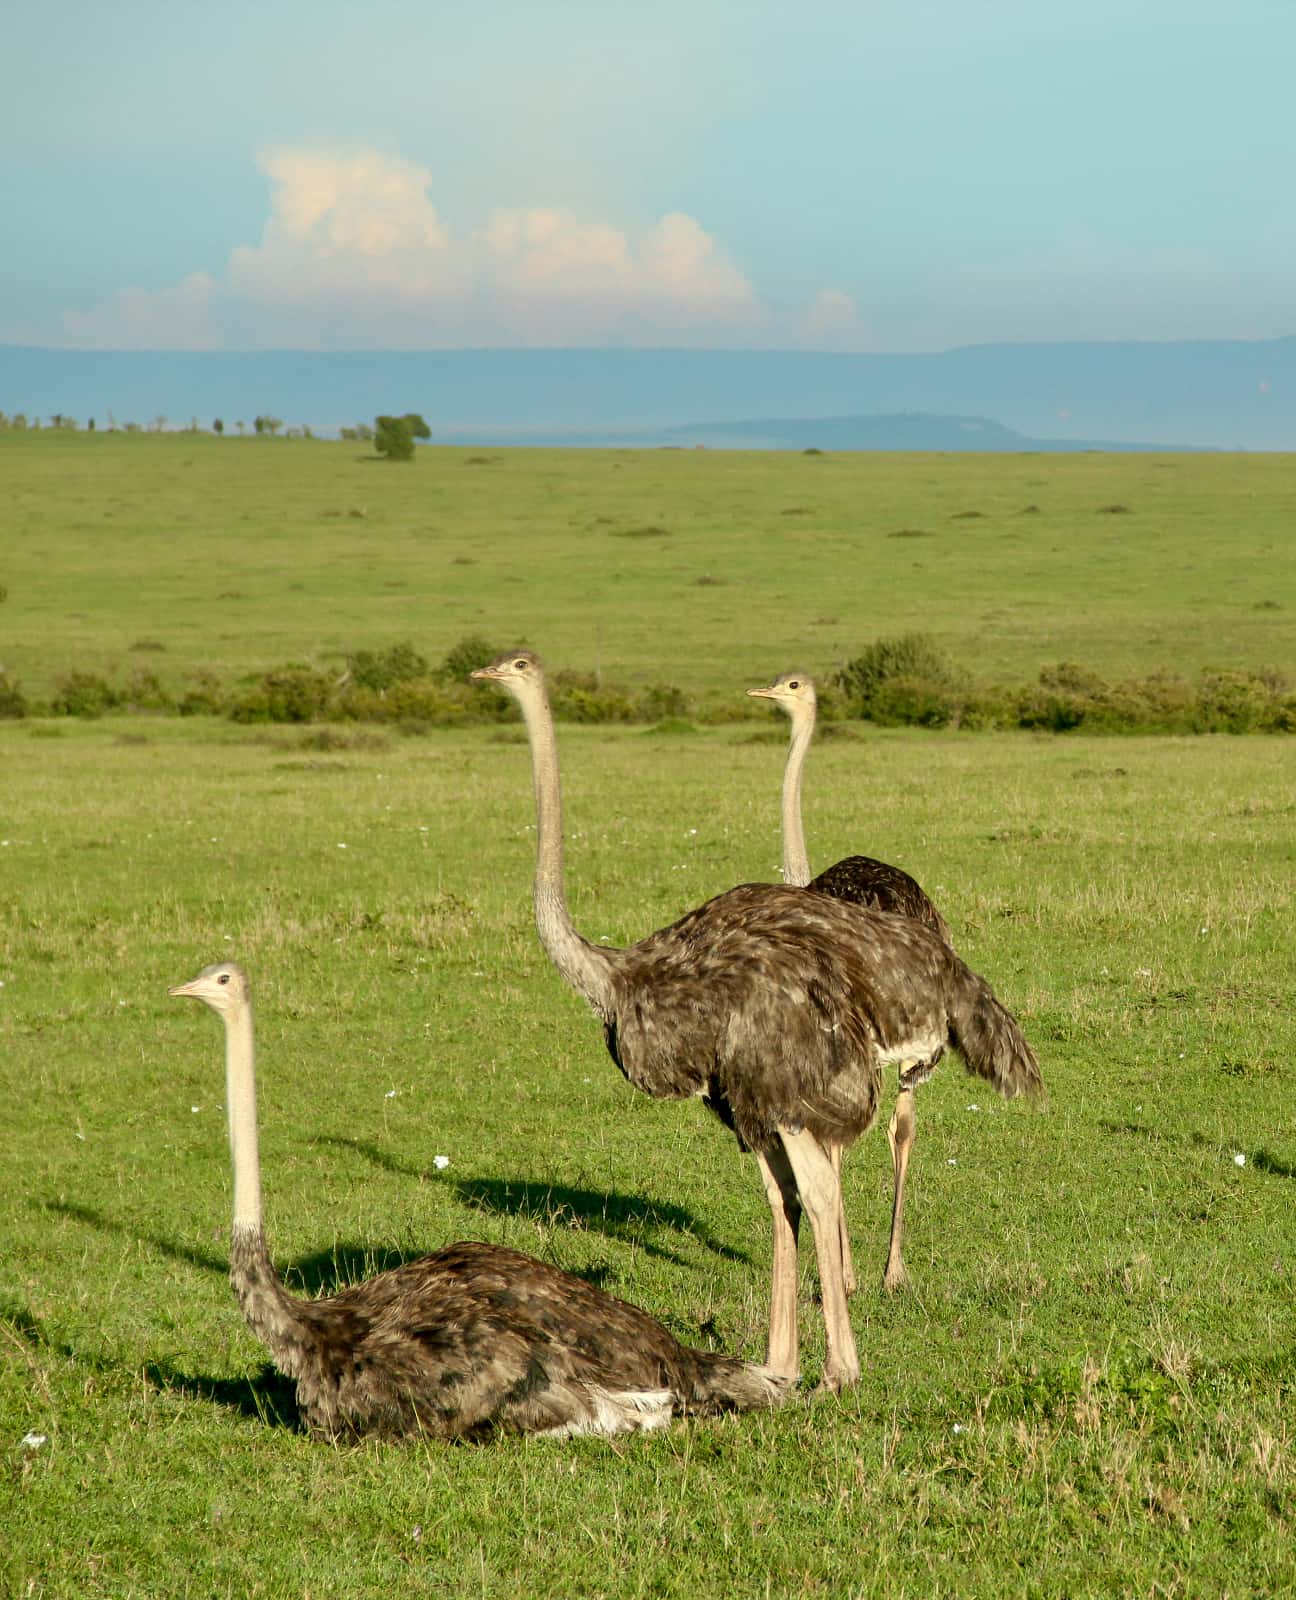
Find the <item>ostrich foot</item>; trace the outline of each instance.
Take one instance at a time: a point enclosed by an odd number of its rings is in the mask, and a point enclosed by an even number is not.
[[[841,1362],[836,1362],[830,1359],[825,1365],[815,1394],[829,1393],[836,1395],[859,1381],[860,1373],[858,1362],[853,1365]]]
[[[885,1292],[892,1294],[910,1289],[913,1285],[903,1261],[898,1260],[893,1263],[889,1263],[884,1275],[883,1286]]]

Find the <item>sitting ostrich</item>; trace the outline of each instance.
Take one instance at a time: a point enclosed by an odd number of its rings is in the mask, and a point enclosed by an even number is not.
[[[782,790],[783,881],[876,909],[910,917],[930,927],[948,946],[952,943],[947,922],[918,882],[900,868],[868,856],[854,855],[841,859],[812,880],[801,816],[801,786],[804,761],[815,730],[817,703],[814,681],[804,672],[784,673],[767,686],[746,690],[749,696],[773,700],[790,718],[791,732]],[[888,1292],[900,1289],[908,1280],[901,1253],[905,1181],[916,1128],[914,1090],[925,1075],[901,1072],[895,1109],[887,1130],[894,1171],[893,1213],[887,1261],[883,1281]],[[844,1209],[839,1217],[847,1292],[853,1292],[855,1282]],[[841,1146],[828,1150],[835,1166],[840,1170]]]
[[[536,920],[541,943],[563,976],[600,1017],[612,1059],[633,1085],[659,1098],[702,1097],[758,1159],[774,1232],[768,1366],[791,1380],[798,1374],[796,1231],[802,1205],[810,1216],[819,1268],[827,1344],[823,1384],[834,1391],[858,1378],[859,1361],[847,1309],[841,1247],[839,1176],[826,1150],[852,1141],[875,1120],[882,1065],[895,1061],[905,1071],[927,1071],[948,1045],[960,1050],[969,1068],[1009,1096],[1040,1083],[1034,1056],[1014,1020],[984,983],[929,929],[915,921],[784,886],[750,884],[731,889],[626,950],[595,945],[576,932],[566,904],[563,883],[561,797],[553,722],[541,662],[531,651],[517,650],[500,656],[472,676],[501,685],[519,702],[529,734],[537,809]]]
[[[460,1242],[320,1299],[299,1299],[286,1291],[270,1259],[263,1230],[256,1115],[252,1009],[248,979],[240,965],[223,961],[168,992],[204,1001],[225,1024],[227,1104],[234,1182],[230,1278],[246,1322],[284,1375],[295,1381],[300,1412],[310,1433],[324,1438],[429,1436],[446,1439],[480,1438],[497,1431],[559,1436],[659,1428],[678,1412],[712,1413],[776,1405],[789,1388],[785,1379],[751,1363],[682,1346],[655,1318],[566,1272],[513,1250],[481,1242]]]

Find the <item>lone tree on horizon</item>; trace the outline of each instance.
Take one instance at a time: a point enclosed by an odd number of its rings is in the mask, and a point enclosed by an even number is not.
[[[398,417],[381,415],[376,417],[374,442],[377,453],[392,461],[407,461],[413,458],[416,439],[431,439],[431,431],[421,415],[414,413],[408,413]]]

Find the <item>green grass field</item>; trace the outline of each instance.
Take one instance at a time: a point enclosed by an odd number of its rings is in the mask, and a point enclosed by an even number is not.
[[[851,1308],[865,1374],[841,1400],[813,1396],[823,1345],[808,1238],[801,1286],[806,1391],[782,1411],[622,1441],[330,1449],[298,1433],[225,1282],[230,1196],[218,1023],[164,990],[225,953],[247,963],[257,992],[262,1154],[271,1249],[293,1286],[315,1290],[463,1236],[526,1248],[647,1307],[685,1339],[761,1355],[767,1306],[768,1216],[752,1162],[698,1105],[659,1104],[628,1089],[537,944],[529,914],[533,814],[527,749],[513,726],[408,738],[375,729],[244,729],[207,719],[0,723],[0,1073],[8,1175],[0,1212],[0,1592],[17,1596],[152,1596],[1275,1595],[1296,1587],[1296,1273],[1292,742],[1278,738],[1075,738],[847,730],[812,753],[805,818],[814,863],[864,849],[910,868],[944,907],[962,952],[1024,1021],[1050,1091],[1047,1111],[998,1103],[950,1057],[920,1093],[906,1252],[915,1290],[888,1302],[878,1291],[889,1219],[890,1159],[879,1128],[848,1156],[844,1188],[863,1285]],[[993,596],[1030,627],[988,637],[989,666],[1024,675],[1039,653],[1146,670],[1158,636],[1183,634],[1187,661],[1291,662],[1290,615],[1274,563],[1290,460],[1249,458],[957,460],[505,455],[488,467],[432,450],[409,469],[361,466],[352,447],[202,441],[40,439],[16,449],[25,521],[0,554],[4,662],[35,682],[44,663],[113,667],[140,636],[167,643],[167,665],[214,660],[226,670],[407,637],[432,657],[467,632],[529,637],[558,663],[589,664],[593,633],[578,587],[599,592],[605,669],[729,693],[798,659],[819,667],[831,652],[807,627],[817,540],[800,502],[868,522],[857,590],[827,585],[843,639],[925,621],[967,659],[978,635],[974,566],[911,611],[899,609],[910,553],[968,540],[949,509],[1037,503],[1100,538],[1058,548],[1077,588],[1048,597],[1060,565]],[[629,942],[734,881],[775,878],[783,723],[670,735],[629,728],[562,728],[571,907],[589,935]],[[1142,594],[1107,592],[1102,540],[1140,526],[1140,481],[1178,482],[1155,542],[1210,567],[1200,619],[1184,629],[1193,587],[1138,546]],[[689,590],[679,573],[724,539],[726,585]],[[588,526],[600,514],[673,533],[620,541]],[[110,475],[135,511],[88,525]],[[931,544],[885,538],[891,523],[936,529]],[[801,474],[823,471],[841,498],[794,487]],[[720,599],[741,619],[706,625],[704,607]],[[523,551],[553,541],[532,584]],[[345,519],[360,480],[369,516]]]
[[[1282,667],[1296,663],[1296,549],[1290,537],[1296,456],[817,456],[704,452],[420,451],[412,465],[389,465],[354,443],[74,434],[0,434],[1,522],[0,662],[37,693],[70,668],[119,674],[142,663],[173,683],[203,664],[230,676],[297,659],[338,663],[347,651],[413,639],[432,661],[468,633],[534,645],[556,662],[638,686],[662,679],[722,703],[760,676],[790,666],[821,673],[880,635],[926,630],[974,677],[1025,682],[1045,663],[1069,659],[1116,677],[1160,668],[1193,676],[1201,666]]]

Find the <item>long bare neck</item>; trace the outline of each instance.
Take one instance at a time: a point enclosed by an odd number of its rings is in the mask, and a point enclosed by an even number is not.
[[[810,883],[811,873],[803,829],[801,807],[801,780],[806,755],[814,732],[815,712],[813,708],[797,706],[791,715],[792,731],[782,790],[783,881],[792,886],[805,886]]]
[[[244,1006],[226,1019],[226,1082],[228,1125],[234,1180],[234,1229],[243,1232],[262,1230],[262,1206],[256,1107],[253,1025],[251,1007]]]
[[[535,917],[541,944],[566,981],[603,1017],[611,1015],[611,963],[608,953],[586,940],[575,930],[564,896],[562,806],[554,723],[546,695],[528,694],[521,702],[532,754],[537,820],[537,853],[534,892]]]
[[[230,1267],[231,1282],[250,1329],[272,1351],[282,1369],[297,1377],[300,1366],[300,1315],[296,1301],[285,1291],[269,1257],[263,1229],[256,1103],[252,1010],[246,1006],[226,1019],[226,1077],[228,1121],[234,1180],[234,1203]]]

